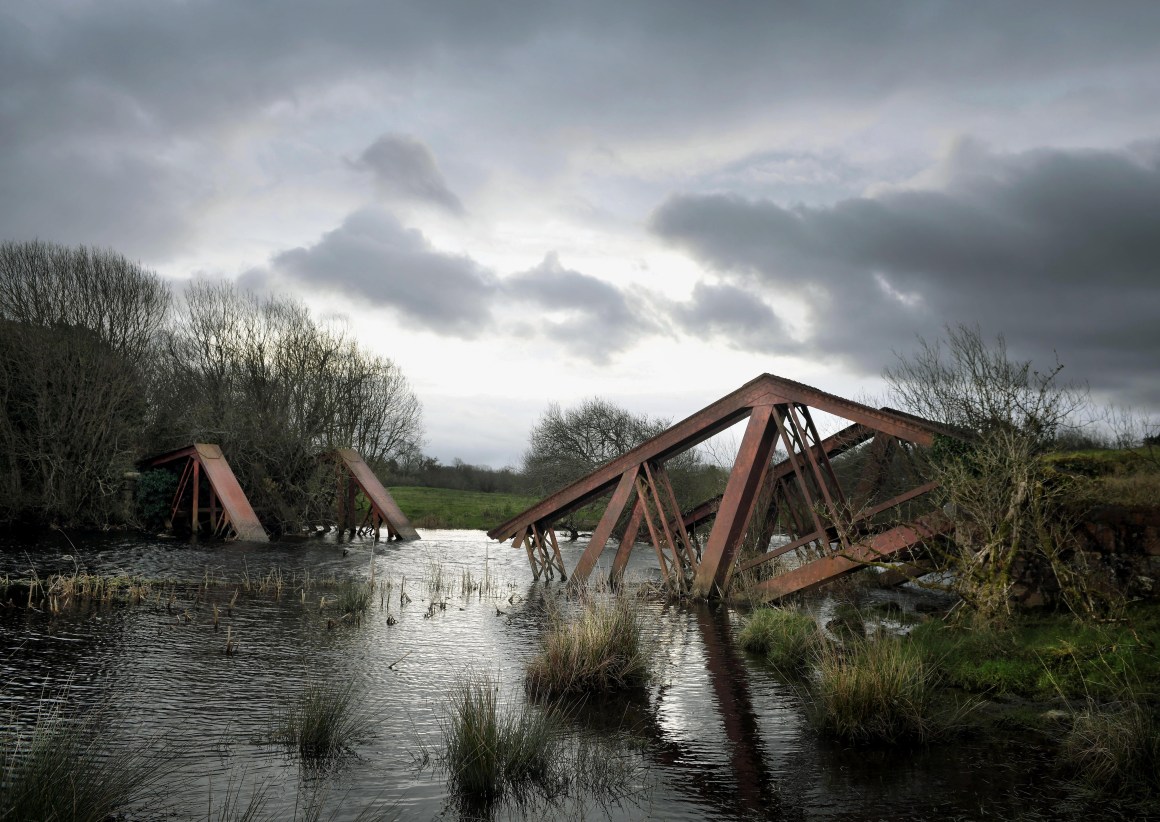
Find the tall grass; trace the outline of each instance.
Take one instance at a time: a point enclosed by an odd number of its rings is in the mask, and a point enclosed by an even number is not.
[[[361,737],[362,720],[358,713],[353,682],[338,685],[319,683],[308,684],[289,706],[283,726],[275,732],[275,739],[295,747],[304,761],[316,762],[333,758],[343,753]]]
[[[745,650],[763,655],[770,664],[785,676],[799,676],[811,666],[817,656],[823,636],[816,622],[810,615],[784,608],[760,608],[749,617],[738,636],[738,642]]]
[[[1154,713],[1140,702],[1129,702],[1099,706],[1093,703],[1073,716],[1071,728],[1064,739],[1062,749],[1063,760],[1088,783],[1101,789],[1115,791],[1122,789],[1156,791],[1160,786],[1160,723]]]
[[[336,608],[340,614],[350,614],[356,616],[360,616],[368,610],[373,599],[374,589],[373,584],[366,582],[349,582],[341,586],[337,593]]]
[[[527,664],[526,686],[529,693],[548,696],[593,692],[606,692],[643,686],[649,681],[649,657],[642,646],[640,622],[636,603],[629,597],[619,597],[613,601],[588,602],[574,620],[567,621],[555,616],[545,636],[539,654]]]
[[[822,730],[838,738],[858,743],[893,743],[908,739],[923,739],[932,735],[938,729],[933,714],[936,678],[934,669],[911,643],[900,638],[883,636],[872,641],[862,640],[845,647],[828,642],[821,646],[813,707],[815,721]]]
[[[448,772],[452,792],[461,804],[464,818],[493,818],[496,804],[511,800],[524,809],[528,801],[538,798],[552,803],[555,818],[574,818],[576,813],[565,813],[557,803],[564,797],[583,797],[585,802],[616,802],[645,789],[642,777],[643,759],[639,752],[617,739],[568,732],[571,714],[556,706],[542,707],[524,701],[502,704],[498,684],[492,677],[475,675],[463,678],[451,689],[444,729],[444,750],[441,759]]]
[[[532,785],[546,782],[551,777],[556,734],[554,717],[550,711],[540,710],[526,704],[517,710],[501,711],[498,702],[498,685],[489,677],[461,680],[451,691],[449,720],[445,731],[446,743],[445,759],[455,791],[463,798],[480,801],[493,800],[510,790],[521,791]]]
[[[30,734],[5,734],[0,762],[0,820],[74,820],[81,822],[102,822],[133,806],[153,805],[160,800],[154,793],[155,786],[174,769],[173,759],[164,753],[158,755],[139,741],[132,747],[111,746],[104,732],[106,717],[99,713],[93,718],[77,718],[56,710],[41,716]]]

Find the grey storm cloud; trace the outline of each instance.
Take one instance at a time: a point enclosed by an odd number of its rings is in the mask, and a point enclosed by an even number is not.
[[[537,328],[593,362],[606,362],[614,352],[625,349],[642,336],[659,331],[643,295],[634,296],[606,281],[563,267],[556,254],[549,254],[541,264],[527,271],[507,277],[503,282],[503,297],[510,301],[529,305],[531,310],[525,312],[529,327]]]
[[[785,354],[790,352],[794,345],[777,315],[758,295],[733,285],[698,282],[688,301],[670,305],[669,310],[676,325],[687,333],[702,336],[710,336],[722,340],[733,347],[743,350]]]
[[[535,268],[503,278],[466,256],[449,254],[435,249],[420,231],[405,227],[394,215],[378,207],[366,207],[348,216],[339,227],[325,234],[315,245],[279,252],[266,268],[252,269],[241,278],[244,286],[268,291],[283,279],[315,289],[340,292],[355,301],[391,308],[402,324],[446,335],[471,338],[493,328],[495,316],[524,320],[516,333],[548,338],[577,355],[596,362],[604,362],[644,334],[658,329],[635,307],[638,299],[606,281],[563,267],[553,253]]]
[[[316,289],[339,291],[354,299],[392,308],[403,324],[461,337],[476,337],[488,324],[491,306],[498,287],[495,275],[467,257],[443,253],[433,248],[420,231],[406,228],[390,213],[378,208],[364,208],[348,216],[339,227],[325,234],[316,245],[284,251],[272,258],[270,271]]]
[[[381,194],[389,199],[409,200],[431,204],[460,216],[465,212],[461,201],[449,187],[436,163],[434,155],[425,144],[410,136],[399,134],[384,134],[372,144],[351,164],[354,168],[368,171],[373,174]]]
[[[807,302],[813,312],[814,330],[808,348],[873,369],[889,363],[892,350],[908,350],[915,334],[937,336],[945,323],[976,322],[1040,359],[1051,358],[1053,347],[1074,376],[1089,379],[1094,387],[1121,390],[1147,403],[1160,401],[1160,383],[1149,374],[1148,362],[1160,363],[1160,163],[1150,146],[1121,151],[1039,150],[999,156],[967,142],[948,157],[942,185],[849,199],[824,207],[790,207],[727,195],[679,195],[663,203],[651,217],[651,230],[741,287],[759,294],[789,293]]]
[[[1121,127],[1160,105],[1155,31],[1160,30],[1160,5],[1152,2],[1019,4],[992,2],[954,4],[884,0],[840,5],[742,2],[707,6],[697,0],[486,2],[471,0],[352,0],[337,6],[302,0],[268,4],[245,0],[158,3],[151,0],[87,3],[10,0],[0,12],[0,227],[6,239],[51,232],[61,240],[110,244],[159,259],[184,248],[201,214],[218,206],[234,135],[252,135],[280,117],[310,116],[312,104],[351,120],[327,121],[327,134],[360,132],[348,110],[366,99],[365,121],[438,136],[437,153],[485,175],[496,167],[546,178],[569,167],[569,151],[594,140],[616,151],[620,143],[745,129],[763,111],[810,119],[817,111],[840,115],[901,96],[934,117],[946,100],[1005,112],[1011,105],[1049,97],[1063,75],[1086,94],[1082,107]],[[358,158],[385,189],[454,209],[460,198],[444,182],[424,146],[389,137]],[[742,191],[751,178],[798,186],[807,201],[819,183],[843,197],[862,171],[853,167],[832,180],[777,156],[733,173]],[[312,133],[293,162],[338,160],[342,150],[319,144]],[[279,133],[274,143],[295,144],[298,134]]]

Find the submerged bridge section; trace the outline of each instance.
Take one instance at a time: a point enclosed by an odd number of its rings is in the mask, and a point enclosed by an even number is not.
[[[397,504],[358,452],[350,448],[338,448],[333,452],[340,466],[345,468],[345,495],[340,487],[340,498],[345,500],[339,528],[355,531],[355,496],[357,490],[361,490],[368,501],[369,506],[361,527],[372,526],[377,541],[382,525],[386,526],[389,538],[410,541],[421,538]]]
[[[172,502],[171,520],[175,521],[188,496],[190,507],[191,529],[195,535],[201,531],[204,517],[208,519],[208,527],[212,534],[231,536],[243,541],[256,542],[269,542],[268,537],[221,450],[216,444],[196,443],[189,446],[150,458],[143,463],[144,467],[158,467],[184,459],[181,477]],[[202,505],[201,482],[203,474],[208,484],[208,504]]]
[[[887,526],[882,520],[892,509],[915,508],[936,485],[923,481],[913,449],[932,445],[935,434],[955,436],[955,432],[921,418],[888,409],[877,409],[766,373],[488,532],[490,537],[524,547],[535,575],[566,572],[552,526],[561,517],[612,492],[610,499],[584,553],[572,571],[573,582],[585,582],[620,524],[624,528],[612,564],[611,581],[619,581],[643,525],[666,582],[675,592],[701,597],[727,594],[736,571],[753,571],[756,590],[767,600],[813,588],[868,564],[905,560],[926,543],[947,532],[950,523],[935,511],[901,525],[896,515]],[[748,422],[723,495],[682,512],[665,468],[666,461],[747,418]],[[848,426],[822,439],[810,409],[846,420]],[[840,481],[834,460],[858,448],[858,476]],[[792,553],[797,565],[781,573],[768,573],[773,560]],[[699,526],[712,522],[704,548],[693,536]],[[739,562],[742,545],[748,541],[751,554]],[[919,568],[904,561],[899,570]],[[771,548],[775,535],[785,541]]]

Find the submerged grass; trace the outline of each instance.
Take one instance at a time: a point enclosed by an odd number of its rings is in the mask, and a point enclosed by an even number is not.
[[[336,608],[340,614],[351,614],[357,616],[364,614],[369,608],[373,599],[375,588],[374,583],[363,582],[348,582],[339,587],[337,594]]]
[[[6,734],[0,766],[0,820],[75,820],[82,822],[103,822],[133,806],[146,805],[154,808],[159,799],[154,793],[155,786],[173,770],[173,757],[149,751],[147,745],[111,746],[104,731],[105,718],[101,712],[87,718],[68,716],[57,710],[41,716],[30,735]]]
[[[521,791],[532,785],[548,782],[552,771],[556,724],[550,710],[538,710],[526,704],[520,710],[500,711],[497,685],[489,676],[457,682],[450,695],[450,713],[447,729],[445,758],[453,787],[461,797],[483,801],[492,800],[509,791]]]
[[[772,666],[785,676],[799,676],[811,666],[815,659],[823,638],[815,620],[808,614],[784,608],[762,608],[755,611],[746,621],[737,639],[742,648],[751,652],[763,655]]]
[[[316,683],[308,684],[289,706],[284,724],[273,734],[276,740],[297,748],[302,760],[309,762],[320,762],[335,758],[346,752],[361,737],[362,719],[358,714],[353,682],[342,684]]]
[[[554,616],[538,655],[528,663],[525,683],[529,693],[546,696],[596,692],[606,692],[641,687],[648,682],[650,675],[649,657],[642,646],[640,621],[635,601],[628,597],[619,597],[613,600],[586,603],[576,618],[568,621]]]
[[[645,790],[642,774],[644,760],[639,751],[618,741],[616,735],[575,734],[568,729],[572,714],[557,705],[538,705],[516,698],[509,702],[501,701],[499,684],[490,675],[467,675],[451,689],[444,726],[444,748],[440,760],[448,772],[449,785],[466,818],[491,818],[500,803],[512,802],[526,813],[537,799],[549,804],[552,818],[573,817],[573,813],[564,813],[560,803],[570,795],[601,804],[618,801]]]

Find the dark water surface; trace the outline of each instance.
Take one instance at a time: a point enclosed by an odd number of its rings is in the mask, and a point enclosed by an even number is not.
[[[263,793],[266,818],[306,818],[305,806],[323,805],[322,819],[353,820],[367,807],[385,809],[387,818],[459,818],[463,813],[449,795],[444,772],[422,752],[439,753],[448,690],[469,672],[491,674],[506,701],[521,701],[524,664],[536,650],[545,623],[544,598],[561,599],[560,586],[533,582],[523,553],[489,540],[482,532],[424,531],[416,543],[188,544],[156,539],[110,538],[72,543],[53,533],[34,546],[10,542],[0,546],[0,577],[75,572],[134,574],[177,584],[155,584],[146,604],[70,607],[57,616],[21,607],[0,608],[0,719],[30,727],[47,703],[103,710],[116,719],[108,732],[132,744],[163,747],[178,760],[166,806],[149,810],[142,818],[218,819],[223,801]],[[576,736],[619,742],[634,766],[621,798],[579,793],[548,803],[491,808],[492,818],[729,819],[906,819],[1053,818],[1061,811],[1049,764],[1032,746],[971,741],[892,751],[854,751],[820,741],[807,722],[801,694],[735,648],[732,635],[739,617],[727,609],[653,604],[644,613],[657,676],[646,694],[574,709],[568,725]],[[352,681],[365,721],[365,736],[347,759],[323,773],[303,766],[292,751],[270,741],[271,731],[305,683]],[[359,625],[337,621],[333,607],[320,609],[320,599],[335,592],[334,580],[367,579],[373,564],[376,581],[390,584]],[[463,590],[465,571],[490,585],[486,593]],[[582,542],[562,546],[570,568],[584,547]],[[213,604],[221,610],[219,630],[213,629]],[[227,630],[238,651],[225,654]]]

